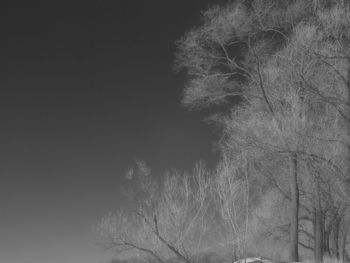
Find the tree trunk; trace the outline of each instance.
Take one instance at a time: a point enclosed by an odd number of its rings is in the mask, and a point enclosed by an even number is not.
[[[330,245],[329,241],[330,237],[330,234],[332,230],[332,221],[330,222],[329,223],[325,229],[324,235],[323,237],[324,249],[323,247],[324,255],[329,256],[331,255],[330,250]]]
[[[323,261],[324,249],[324,237],[325,233],[324,220],[321,203],[321,192],[319,179],[318,179],[316,173],[314,177],[315,183],[315,187],[316,187],[314,195],[314,205],[313,203],[314,209],[314,236],[315,240],[314,245],[314,254],[315,262],[318,263],[322,263]]]
[[[291,156],[290,163],[290,185],[291,195],[290,224],[290,238],[289,257],[289,261],[294,262],[295,262],[299,261],[298,246],[298,240],[299,242],[298,233],[298,224],[299,202],[299,193],[297,173],[298,173],[297,168],[297,156],[298,155],[294,154]]]
[[[350,225],[348,224],[347,223],[344,227],[343,235],[341,240],[340,251],[339,250],[340,254],[340,260],[343,262],[347,261],[346,260],[346,249],[347,235]]]
[[[329,248],[329,238],[331,229],[326,228],[324,233],[323,240],[323,254],[327,256],[330,256],[331,254],[331,252]]]
[[[314,213],[314,235],[315,239],[314,250],[314,254],[315,262],[318,263],[322,263],[323,261],[323,256],[324,252],[323,247],[324,242],[323,239],[324,239],[323,232],[324,227],[322,226],[324,225],[322,213],[321,209],[319,204],[315,204]]]
[[[335,256],[339,261],[339,231],[341,219],[338,215],[334,223],[333,233],[333,237],[332,241],[333,245],[333,256]]]
[[[346,183],[348,187],[344,188],[347,190],[345,190],[346,194],[350,194],[349,189],[350,189],[349,185],[350,187],[350,147],[348,147],[347,150],[347,159],[348,163],[347,167],[346,176],[347,176],[346,180],[345,184]],[[348,100],[348,103],[350,103],[350,57],[349,55],[347,60],[348,64],[347,81]],[[348,110],[348,118],[350,118],[350,107]],[[348,131],[350,128],[350,121],[348,121]]]

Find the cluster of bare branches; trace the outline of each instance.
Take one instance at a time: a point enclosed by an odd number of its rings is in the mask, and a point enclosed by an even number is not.
[[[139,194],[143,192],[142,197],[136,200],[137,209],[134,211],[126,211],[120,210],[117,215],[111,214],[101,220],[97,228],[105,246],[114,250],[119,253],[131,251],[140,255],[144,255],[160,262],[165,262],[166,258],[177,257],[182,261],[190,263],[195,255],[207,244],[205,238],[208,233],[206,214],[211,203],[209,199],[209,189],[211,185],[208,173],[203,164],[198,163],[191,174],[186,173],[181,174],[176,171],[172,171],[167,174],[160,180],[158,180],[150,174],[146,174],[140,169],[132,169],[133,173],[140,175],[135,178],[141,187],[137,190]],[[131,178],[129,170],[128,177]]]

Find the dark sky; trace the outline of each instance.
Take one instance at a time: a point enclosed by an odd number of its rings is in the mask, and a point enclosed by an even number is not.
[[[13,263],[98,263],[109,256],[95,248],[91,228],[99,218],[125,204],[121,193],[124,183],[123,174],[136,158],[145,160],[158,174],[169,168],[188,169],[199,159],[214,164],[216,155],[212,150],[212,142],[215,137],[213,129],[202,122],[203,114],[189,112],[180,105],[181,93],[185,79],[172,71],[175,48],[174,42],[187,30],[198,23],[200,11],[216,1],[192,0],[155,0],[123,1],[106,1],[2,1],[0,8],[0,31],[1,77],[0,116],[1,120],[0,141],[0,172],[1,176],[0,193],[0,262]]]

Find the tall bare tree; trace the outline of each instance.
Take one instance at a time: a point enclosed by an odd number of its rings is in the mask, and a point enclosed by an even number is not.
[[[349,77],[349,41],[349,6],[341,3],[302,1],[256,1],[237,1],[222,7],[213,7],[203,14],[203,22],[200,26],[190,31],[179,41],[178,66],[186,70],[189,77],[184,94],[184,104],[192,108],[210,107],[219,104],[226,106],[230,113],[225,116],[219,114],[216,120],[223,124],[228,146],[238,153],[243,150],[249,152],[253,161],[259,161],[265,165],[269,163],[265,156],[274,155],[274,160],[284,160],[284,172],[289,181],[290,218],[289,237],[290,242],[289,260],[298,262],[299,222],[299,181],[301,176],[307,176],[306,163],[311,163],[316,171],[322,171],[323,176],[346,182],[349,156],[344,150],[349,151]],[[311,207],[314,212],[315,243],[314,248],[317,261],[322,261],[323,251],[323,228],[322,189],[319,177],[313,172],[316,198]]]

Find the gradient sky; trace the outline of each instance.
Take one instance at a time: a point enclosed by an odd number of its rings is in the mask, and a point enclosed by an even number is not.
[[[189,112],[180,105],[181,94],[184,82],[183,76],[173,73],[172,68],[175,48],[174,41],[199,21],[199,13],[209,4],[221,1],[188,0],[86,1],[0,1],[0,29],[1,77],[0,116],[1,120],[0,139],[0,209],[0,263],[99,263],[111,256],[94,245],[94,238],[91,229],[99,218],[125,204],[121,193],[124,183],[123,174],[136,158],[145,160],[158,174],[169,168],[189,169],[197,159],[214,164],[216,155],[212,150],[212,143],[215,133],[213,129],[202,122],[203,114]]]

